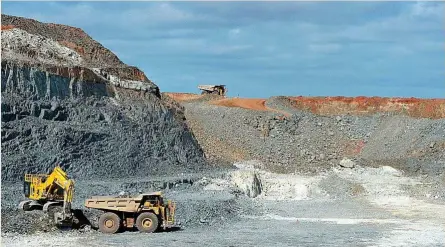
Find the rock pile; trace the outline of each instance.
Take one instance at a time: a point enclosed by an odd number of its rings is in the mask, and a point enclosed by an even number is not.
[[[229,163],[252,159],[259,160],[266,164],[263,168],[271,171],[288,173],[299,172],[317,173],[339,165],[353,166],[350,162],[346,162],[341,159],[346,158],[367,166],[391,165],[400,169],[414,173],[418,172],[437,175],[444,172],[443,163],[445,159],[445,152],[442,144],[445,143],[445,119],[416,118],[390,113],[376,113],[364,115],[319,115],[300,110],[278,96],[266,100],[266,107],[280,111],[258,111],[235,107],[218,106],[204,102],[196,102],[190,101],[182,102],[185,108],[185,116],[200,144],[209,158],[219,161],[223,160]]]

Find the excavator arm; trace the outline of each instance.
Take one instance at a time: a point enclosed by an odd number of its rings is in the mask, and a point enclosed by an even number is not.
[[[74,182],[69,179],[67,175],[60,167],[61,166],[56,166],[53,171],[49,175],[43,174],[25,174],[25,183],[29,184],[30,189],[29,198],[33,200],[53,200],[55,201],[62,200],[64,197],[61,190],[69,190],[70,184]]]

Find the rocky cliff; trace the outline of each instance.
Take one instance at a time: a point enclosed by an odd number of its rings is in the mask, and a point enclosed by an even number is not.
[[[90,37],[80,29],[63,25],[42,23],[34,20],[6,15],[2,15],[1,107],[2,117],[2,181],[20,181],[24,172],[41,173],[49,172],[60,161],[64,169],[75,178],[85,179],[121,177],[143,177],[158,174],[176,174],[181,172],[199,170],[207,165],[202,151],[192,134],[174,109],[160,98],[159,88],[151,81],[138,68],[126,65],[116,56]]]

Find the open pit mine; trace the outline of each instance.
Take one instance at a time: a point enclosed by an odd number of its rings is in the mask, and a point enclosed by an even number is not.
[[[129,66],[79,28],[6,15],[2,15],[1,40],[1,246],[8,246],[143,246],[149,245],[194,246],[445,246],[445,99],[434,99],[359,97],[327,97],[279,96],[262,99],[231,98],[221,93],[207,93],[201,94],[164,92],[137,67]]]

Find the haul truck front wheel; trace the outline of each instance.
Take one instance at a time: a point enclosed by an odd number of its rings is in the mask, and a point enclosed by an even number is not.
[[[151,233],[155,231],[158,227],[158,219],[156,215],[155,214],[148,212],[144,212],[146,213],[142,213],[137,217],[136,222],[137,229],[141,232],[147,233]]]
[[[109,233],[111,234],[115,233],[119,230],[120,226],[120,219],[118,215],[114,213],[110,212],[105,212],[107,213],[102,214],[99,219],[99,230],[104,233]]]

